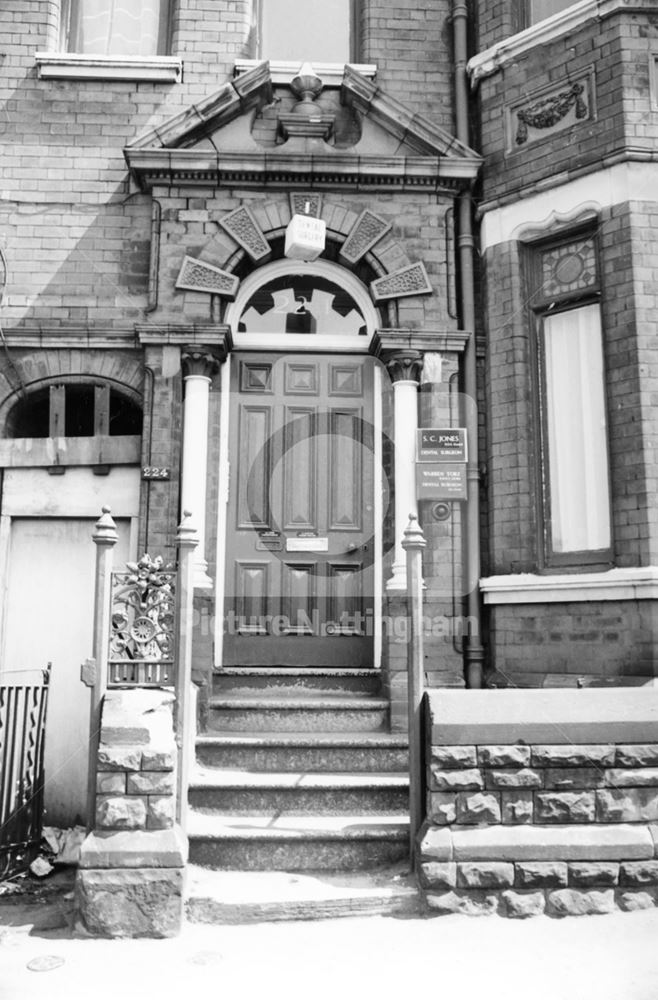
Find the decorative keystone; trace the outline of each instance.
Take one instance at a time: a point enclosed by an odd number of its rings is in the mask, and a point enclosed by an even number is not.
[[[229,299],[234,299],[239,285],[239,279],[234,275],[204,261],[186,255],[175,283],[177,289],[205,292],[222,296]]]
[[[261,262],[270,255],[271,249],[269,243],[255,217],[248,207],[243,205],[222,217],[218,222],[222,227],[247,253],[256,262]]]
[[[373,300],[377,302],[388,299],[432,293],[432,288],[423,262],[417,262],[373,281],[370,286]]]
[[[392,227],[388,222],[369,210],[364,210],[357,219],[346,239],[340,251],[340,256],[348,263],[354,264],[365,255],[369,249],[375,245]]]

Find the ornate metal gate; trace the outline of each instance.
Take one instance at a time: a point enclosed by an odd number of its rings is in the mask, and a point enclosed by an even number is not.
[[[26,868],[38,851],[42,834],[44,775],[44,737],[51,664],[43,672],[42,683],[33,685],[0,685],[0,879]]]

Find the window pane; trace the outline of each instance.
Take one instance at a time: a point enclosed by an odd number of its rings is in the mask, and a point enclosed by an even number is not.
[[[81,0],[72,0],[69,51],[95,55],[149,56],[163,53],[166,34],[167,0]]]
[[[350,60],[350,18],[351,0],[261,0],[261,55],[264,59],[288,61],[309,61],[343,63]]]
[[[528,0],[529,23],[534,24],[574,5],[574,0]]]
[[[591,305],[545,318],[543,324],[545,366],[552,547],[555,553],[606,549],[610,544],[609,487],[602,342],[599,307]]]

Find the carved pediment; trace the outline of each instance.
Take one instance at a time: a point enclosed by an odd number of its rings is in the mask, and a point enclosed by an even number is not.
[[[304,66],[291,86],[274,89],[267,61],[225,84],[216,92],[133,141],[123,150],[132,175],[143,190],[157,184],[269,186],[293,188],[320,185],[328,187],[370,187],[392,189],[458,189],[473,183],[482,158],[443,129],[393,99],[354,68],[346,65],[341,86],[326,89],[311,67]]]

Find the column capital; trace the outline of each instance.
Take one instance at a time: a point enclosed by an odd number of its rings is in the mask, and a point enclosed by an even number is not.
[[[209,379],[218,372],[221,364],[226,358],[226,352],[220,355],[202,345],[189,345],[181,348],[181,362],[184,379],[193,376],[203,376]]]
[[[423,364],[423,352],[407,349],[398,349],[396,350],[383,350],[380,355],[388,371],[392,382],[408,381],[419,382]]]

